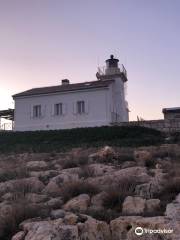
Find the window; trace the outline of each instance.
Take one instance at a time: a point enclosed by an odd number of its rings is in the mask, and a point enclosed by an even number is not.
[[[63,104],[62,103],[58,103],[54,105],[54,115],[57,116],[64,114],[63,113]]]
[[[41,109],[41,105],[37,105],[33,106],[33,117],[36,118],[40,118],[42,115]]]
[[[82,114],[85,113],[85,102],[83,101],[78,101],[77,104],[77,112],[78,114]]]

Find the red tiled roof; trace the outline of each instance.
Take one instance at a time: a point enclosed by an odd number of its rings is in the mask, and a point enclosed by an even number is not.
[[[96,88],[107,87],[113,82],[115,81],[113,80],[97,80],[99,81],[95,81],[79,83],[63,85],[52,86],[48,87],[34,88],[17,94],[13,95],[13,98],[24,96],[27,96],[45,94],[54,93],[72,91],[88,89]]]

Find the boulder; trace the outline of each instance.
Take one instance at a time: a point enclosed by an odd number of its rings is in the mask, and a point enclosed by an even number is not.
[[[176,202],[171,202],[173,203],[167,204],[166,209],[165,215],[170,219],[180,221],[180,203]]]
[[[107,195],[106,192],[101,192],[98,194],[94,195],[91,199],[91,207],[94,209],[99,210],[104,209],[103,205],[103,201],[106,195]]]
[[[58,198],[53,198],[46,202],[46,205],[52,209],[57,209],[61,207],[63,205],[63,201],[61,197],[56,197]]]
[[[152,213],[152,214],[157,212],[160,208],[160,203],[162,202],[158,199],[150,199],[146,200],[146,213]]]
[[[21,232],[16,233],[12,238],[11,240],[24,240],[25,235],[26,235],[24,231],[19,231]]]
[[[126,168],[135,167],[136,166],[136,162],[132,161],[126,161],[122,163],[121,168],[122,169]]]
[[[41,161],[29,161],[26,165],[26,166],[28,169],[29,170],[35,171],[44,170],[48,168],[48,164],[44,161],[43,160]]]
[[[41,179],[41,180],[47,184],[50,179],[58,175],[59,173],[58,171],[52,170],[49,170],[45,171],[33,171],[29,172],[29,175],[32,177],[36,177]]]
[[[63,173],[62,173],[55,177],[50,180],[50,184],[51,182],[55,183],[60,187],[62,187],[65,183],[77,181],[79,180],[78,174],[73,174],[65,172]]]
[[[52,220],[53,219],[64,218],[65,216],[65,211],[61,209],[55,209],[57,210],[52,210],[50,214]]]
[[[90,203],[90,198],[88,194],[82,194],[78,196],[73,198],[66,203],[63,207],[63,209],[67,210],[68,211],[72,210],[74,211],[78,211],[83,212],[81,211],[86,211]]]
[[[110,229],[108,224],[102,221],[98,221],[90,217],[89,217],[87,221],[83,224],[82,223],[78,225],[78,227],[80,234],[80,239],[98,240],[111,240],[111,234]]]
[[[122,206],[122,210],[123,214],[128,215],[141,215],[143,214],[145,210],[145,206],[146,200],[140,197],[135,197],[130,196],[126,197],[124,201]]]
[[[140,196],[144,198],[149,199],[153,198],[154,195],[161,191],[164,185],[165,177],[167,175],[162,172],[162,169],[155,169],[154,172],[155,176],[151,178],[149,182],[142,184],[136,186],[135,193]]]
[[[74,214],[70,212],[66,214],[63,220],[64,223],[68,225],[75,225],[76,224],[78,220],[78,216],[77,216]]]
[[[38,194],[34,193],[30,193],[26,194],[26,200],[27,198],[28,202],[33,203],[41,203],[47,201],[48,199],[47,195]]]
[[[138,227],[149,229],[167,229],[174,230],[172,234],[166,234],[167,239],[166,237],[165,239],[178,240],[178,236],[180,232],[179,228],[178,230],[180,224],[176,222],[176,223],[173,227],[166,218],[162,216],[163,217],[154,217],[146,218],[139,216],[134,216],[130,217],[120,217],[111,221],[110,226],[110,227],[112,234],[112,240],[136,240],[140,239],[145,240],[155,240],[164,239],[162,235],[158,234],[147,234],[145,233],[141,236],[137,236],[135,233],[135,229]]]
[[[47,186],[43,189],[42,193],[45,194],[56,196],[61,194],[59,186],[54,182],[52,181],[50,181]]]
[[[28,189],[28,191],[33,192],[41,192],[44,187],[45,187],[44,185],[38,178],[34,177],[29,177],[31,178],[26,178],[15,180],[5,181],[7,182],[0,183],[0,195],[2,195],[8,192],[20,192]]]
[[[106,174],[110,174],[114,172],[115,171],[115,167],[113,166],[103,164],[99,163],[95,163],[88,166],[91,167],[92,171],[93,169],[94,176],[101,176]]]
[[[78,234],[78,230],[77,226],[73,225],[63,225],[62,223],[62,219],[56,219],[58,220],[50,221],[44,221],[33,223],[31,223],[25,224],[23,230],[27,232],[25,239],[26,240],[71,240],[79,240]]]
[[[94,184],[98,186],[103,190],[106,190],[109,186],[118,184],[125,179],[132,181],[133,185],[135,182],[142,183],[146,183],[150,181],[152,177],[149,176],[147,172],[146,168],[142,167],[131,167],[129,168],[121,169],[113,172],[109,174],[106,174],[102,176],[96,177],[92,177],[87,179],[88,182]]]

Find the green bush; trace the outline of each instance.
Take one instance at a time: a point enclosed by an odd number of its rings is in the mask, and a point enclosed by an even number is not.
[[[143,127],[133,126],[126,127],[112,126],[107,126],[103,127],[83,128],[60,130],[43,131],[25,132],[0,132],[0,152],[50,152],[55,151],[59,152],[74,147],[78,147],[101,146],[106,144],[110,145],[119,146],[129,146],[133,147],[149,145],[155,145],[160,144],[164,142],[164,137],[162,133],[156,130],[151,129]]]

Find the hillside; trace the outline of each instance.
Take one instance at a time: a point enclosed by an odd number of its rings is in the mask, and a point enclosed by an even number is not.
[[[110,128],[100,128],[28,133],[1,133],[0,142],[0,239],[5,240],[120,240],[130,240],[145,239],[158,240],[162,239],[179,240],[180,232],[180,161],[180,145],[172,143],[165,144],[165,141],[170,141],[167,137],[158,131],[142,128]],[[139,238],[134,232],[136,227],[155,229],[174,229],[172,234],[145,234]],[[178,141],[178,134],[174,134],[171,141]],[[5,149],[6,144],[10,145]]]

